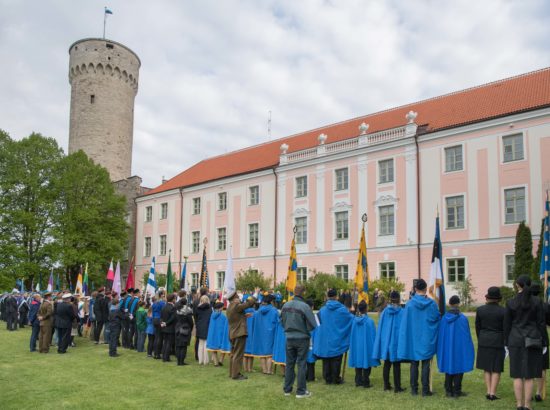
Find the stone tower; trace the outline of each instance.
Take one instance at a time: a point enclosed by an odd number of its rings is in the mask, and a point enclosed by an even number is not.
[[[95,38],[78,40],[70,46],[69,79],[71,87],[69,154],[82,149],[93,161],[108,169],[112,182],[126,179],[131,176],[131,170],[133,135],[134,101],[138,88],[139,69],[141,64],[139,57],[131,50],[122,44],[110,40]]]

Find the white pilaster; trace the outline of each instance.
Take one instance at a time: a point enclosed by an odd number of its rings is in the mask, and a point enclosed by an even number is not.
[[[286,228],[286,173],[282,173],[278,175],[277,189],[278,190],[277,219],[277,227],[278,231],[277,238],[277,246],[276,253],[281,254],[285,253],[286,247],[285,248]]]
[[[316,181],[316,231],[315,246],[319,252],[320,251],[324,250],[325,230],[325,183],[325,165],[318,165],[316,168],[316,175],[315,173]]]
[[[407,237],[406,239],[407,243],[417,243],[417,229],[418,223],[417,216],[417,186],[418,182],[417,177],[417,164],[416,145],[412,144],[405,147],[405,168],[406,174],[405,179],[406,189],[406,233]]]

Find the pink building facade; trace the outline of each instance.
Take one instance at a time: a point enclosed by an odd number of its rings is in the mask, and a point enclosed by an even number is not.
[[[519,222],[523,220],[531,227],[536,246],[543,212],[544,193],[550,186],[550,92],[541,92],[535,105],[520,101],[500,112],[489,112],[497,103],[495,95],[508,87],[513,97],[518,80],[527,90],[550,78],[549,69],[347,121],[212,159],[208,167],[221,166],[236,159],[235,155],[265,156],[265,164],[242,173],[197,180],[189,170],[137,200],[137,277],[148,270],[153,256],[157,257],[157,271],[165,273],[169,252],[175,272],[181,269],[184,257],[188,257],[190,284],[196,286],[205,238],[211,289],[222,289],[228,251],[231,246],[235,270],[257,269],[276,283],[285,281],[293,229],[295,225],[299,273],[302,280],[318,272],[332,273],[349,280],[354,279],[363,213],[368,215],[366,229],[370,278],[396,278],[410,288],[413,278],[429,276],[436,215],[439,210],[443,251],[443,267],[448,295],[454,294],[456,286],[469,277],[476,288],[475,299],[480,302],[489,286],[511,285],[515,234]],[[458,106],[463,107],[472,118],[463,118]]]

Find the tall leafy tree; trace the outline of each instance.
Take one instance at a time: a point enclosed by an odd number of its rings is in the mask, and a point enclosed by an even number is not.
[[[514,277],[517,278],[521,275],[525,274],[530,276],[533,268],[533,244],[531,231],[524,221],[519,224],[516,234],[514,258]]]
[[[96,284],[103,283],[108,262],[112,258],[117,259],[122,258],[127,243],[128,227],[125,219],[126,215],[125,201],[124,197],[117,195],[111,182],[107,170],[89,159],[81,150],[62,159],[58,166],[58,177],[55,184],[55,191],[57,195],[57,224],[54,235],[59,246],[59,262],[66,268],[72,284],[76,283],[76,279],[81,265],[88,263],[90,281],[94,281]]]

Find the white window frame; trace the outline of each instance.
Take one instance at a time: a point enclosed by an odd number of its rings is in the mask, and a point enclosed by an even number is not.
[[[218,201],[217,208],[218,211],[223,211],[227,210],[227,192],[219,192],[217,196]],[[222,197],[224,198],[222,202]],[[223,208],[222,206],[223,203]]]
[[[515,163],[521,161],[525,161],[527,156],[525,140],[525,134],[522,130],[518,132],[510,133],[501,135],[500,140],[501,150],[500,163],[503,164]],[[504,138],[514,137],[515,136],[521,136],[522,142],[523,157],[518,159],[513,159],[505,162],[505,149]]]
[[[503,274],[504,272],[504,278],[503,282],[506,284],[513,284],[514,280],[513,275],[513,267],[512,270],[511,274],[512,276],[512,280],[510,280],[508,279],[507,270],[508,267],[507,258],[511,256],[512,257],[515,259],[515,256],[513,253],[507,253],[503,255],[504,265]],[[514,266],[515,264],[515,260],[514,261]]]
[[[227,248],[227,228],[226,226],[222,226],[217,228],[217,251],[225,251]],[[224,232],[223,247],[224,248],[220,247],[220,230],[222,230],[223,228]]]
[[[161,234],[163,235],[159,235],[159,255],[163,256],[166,255],[167,249],[167,235],[165,234]],[[163,238],[164,240],[164,244],[163,243]],[[163,244],[164,246],[164,250],[163,248]]]
[[[192,198],[192,215],[200,215],[201,213],[201,205],[202,207],[201,201],[201,197],[194,197],[196,198]],[[198,203],[198,208],[197,206]]]
[[[144,249],[143,253],[144,257],[151,257],[152,245],[152,238],[149,236],[145,237],[144,238]],[[146,243],[149,242],[149,244]]]
[[[200,249],[201,231],[199,230],[197,231],[193,231],[191,232],[190,249],[190,253],[195,254],[196,254],[200,253]],[[195,252],[194,245],[194,233],[198,233],[198,247],[196,251]]]
[[[387,158],[378,160],[377,163],[377,168],[378,176],[377,180],[379,185],[390,184],[395,183],[395,161],[393,157],[391,158]],[[382,166],[381,168],[382,163],[389,163],[387,162],[391,162],[391,168],[392,172],[391,179],[383,181],[382,180]]]
[[[449,277],[449,268],[448,264],[450,260],[464,259],[464,280],[465,282],[468,277],[468,258],[464,256],[451,256],[449,257],[445,257],[444,260],[444,266],[446,282],[444,283],[448,283],[452,285],[456,285],[462,283],[461,281],[450,281]]]
[[[523,219],[527,225],[529,222],[529,204],[528,197],[529,199],[528,185],[513,185],[515,186],[502,187],[501,191],[502,199],[501,197],[502,213],[502,217],[503,225],[510,226],[521,223],[521,221],[513,222],[506,222],[506,190],[519,189],[524,188],[525,212],[525,218]]]
[[[349,277],[349,264],[338,264],[334,265],[334,272],[335,276],[349,282],[350,278]],[[338,272],[338,267],[346,267],[347,272],[346,273],[347,278],[344,278],[343,274]],[[339,276],[340,275],[342,276]]]
[[[248,203],[249,206],[255,206],[259,205],[260,201],[260,186],[261,185],[257,184],[256,185],[252,185],[248,187],[248,194],[249,198]],[[253,196],[253,192],[251,191],[255,188],[257,189],[257,193],[256,197]],[[252,201],[254,197],[255,201]]]
[[[192,286],[198,289],[199,285],[199,273],[197,272],[192,272],[191,275],[191,286]]]
[[[166,202],[160,204],[160,219],[163,220],[168,218],[168,203]]]
[[[153,206],[151,205],[145,207],[145,211],[144,220],[146,222],[152,222]]]
[[[308,177],[307,175],[303,175],[295,178],[295,198],[303,198],[307,197],[308,193]],[[299,181],[306,181],[300,185]]]
[[[457,193],[455,194],[451,194],[443,196],[443,203],[445,204],[444,213],[444,231],[458,231],[467,229],[467,211],[466,206],[467,202],[467,198],[465,193]],[[456,197],[463,197],[463,209],[464,207],[463,213],[464,221],[463,219],[464,227],[449,227],[448,214],[447,200],[451,198],[455,198]]]
[[[349,222],[350,212],[346,210],[344,211],[335,211],[334,214],[334,240],[336,241],[349,240]],[[346,229],[345,236],[341,237],[338,237],[338,214],[343,214],[344,212],[347,216],[345,220],[342,220],[342,222],[346,221],[345,225]]]
[[[215,290],[219,290],[217,291],[223,290],[224,283],[225,277],[225,271],[216,271],[216,286]],[[220,281],[220,277],[221,275],[221,279]]]
[[[296,280],[297,282],[304,283],[307,281],[308,277],[308,268],[305,266],[299,266],[298,268],[297,266]],[[301,280],[300,278],[302,274],[299,272],[305,272],[305,280]]]
[[[446,146],[442,148],[443,152],[443,173],[446,174],[450,174],[459,172],[463,172],[465,168],[465,148],[463,143],[456,143],[458,144],[453,144]],[[456,148],[460,146],[462,157],[462,168],[460,169],[447,170],[447,156],[446,154],[448,149]]]
[[[295,225],[297,229],[296,234],[296,243],[297,245],[302,244],[307,244],[308,238],[308,220],[307,216],[302,216],[298,217],[295,217]],[[301,232],[298,223],[299,218],[301,220],[305,220],[304,231]]]
[[[383,260],[385,261],[380,261],[378,264],[378,275],[379,279],[391,279],[397,280],[397,266],[396,262],[392,260],[387,260],[389,261]],[[387,265],[389,264],[393,264],[393,270],[394,274],[393,279],[388,276],[383,276],[383,272],[382,265]]]
[[[349,172],[349,167],[342,167],[334,170],[333,176],[334,178],[334,191],[337,192],[345,192],[349,190],[349,177],[350,179]],[[339,171],[343,171],[345,170],[346,172],[346,187],[344,188],[338,188],[338,173]]]
[[[259,222],[250,222],[252,223],[248,223],[248,248],[251,249],[255,249],[259,248],[260,236],[260,226]],[[257,233],[256,244],[255,246],[251,245],[252,238],[251,235],[251,227],[254,225],[258,226],[257,227]]]
[[[378,206],[378,236],[385,237],[383,236],[388,237],[395,236],[396,226],[396,208],[395,204],[390,204],[386,205],[382,205]],[[390,206],[393,210],[393,225],[392,232],[382,232],[382,208],[389,208]]]

